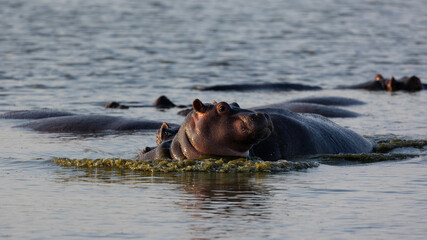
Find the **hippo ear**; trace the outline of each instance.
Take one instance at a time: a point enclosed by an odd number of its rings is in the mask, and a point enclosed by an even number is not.
[[[165,122],[164,121],[160,128],[156,133],[157,140],[156,141],[157,145],[161,144],[163,141],[165,137],[166,131],[165,129],[169,128],[168,124]]]
[[[193,102],[193,109],[197,112],[204,113],[206,111],[206,107],[205,106],[199,99],[195,99]]]
[[[213,99],[212,104],[216,104],[218,103],[214,100]]]
[[[378,81],[384,79],[384,78],[381,74],[377,74],[375,78],[375,81]]]
[[[234,107],[240,108],[239,104],[235,102],[234,102],[229,105],[234,106],[236,106]]]
[[[396,91],[397,89],[397,83],[396,79],[392,76],[392,78],[388,81],[386,85],[387,87],[387,91]]]

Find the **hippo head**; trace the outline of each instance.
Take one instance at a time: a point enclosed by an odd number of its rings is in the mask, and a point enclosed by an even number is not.
[[[418,91],[422,90],[423,86],[420,79],[416,76],[412,76],[408,78],[405,78],[402,80],[403,88],[408,91]]]
[[[413,91],[418,91],[422,90],[423,86],[420,79],[419,78],[415,76],[409,77],[404,77],[400,80],[396,80],[393,76],[391,79],[386,79],[382,77],[383,76],[379,74],[375,77],[375,81],[377,81],[381,82],[381,85],[383,89],[391,92],[400,90]]]
[[[377,81],[385,80],[384,79],[384,77],[380,74],[378,74],[376,75],[374,80]]]
[[[249,155],[249,151],[253,145],[258,143],[268,137],[271,133],[273,129],[273,125],[269,115],[262,113],[257,113],[249,110],[241,109],[237,103],[229,104],[225,102],[216,103],[215,101],[211,104],[208,103],[204,104],[197,98],[193,103],[193,111],[188,114],[180,130],[185,132],[181,138],[185,138],[181,143],[181,149],[186,158],[198,158],[202,156],[212,155],[219,156],[242,156],[244,157]]]
[[[162,95],[154,101],[153,106],[157,107],[158,108],[172,108],[176,106],[170,99],[163,95]]]

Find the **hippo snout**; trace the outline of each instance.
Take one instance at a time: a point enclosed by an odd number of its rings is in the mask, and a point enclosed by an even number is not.
[[[271,120],[269,115],[264,113],[254,113],[250,115],[250,119],[255,123],[262,124],[267,124],[271,123]]]
[[[273,124],[269,115],[264,113],[253,113],[248,116],[248,121],[246,121],[248,127],[250,132],[251,132],[252,137],[262,140],[269,136],[272,133],[273,129]]]

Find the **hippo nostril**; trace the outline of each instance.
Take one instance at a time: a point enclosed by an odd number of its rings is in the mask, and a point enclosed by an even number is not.
[[[266,117],[264,115],[263,113],[255,113],[251,115],[251,119],[254,120],[259,120]]]

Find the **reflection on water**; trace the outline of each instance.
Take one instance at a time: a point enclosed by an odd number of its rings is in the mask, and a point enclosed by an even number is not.
[[[75,182],[114,184],[121,184],[130,186],[137,185],[142,185],[145,183],[163,183],[179,185],[178,189],[192,195],[201,201],[208,200],[213,200],[237,202],[244,202],[237,196],[264,195],[268,195],[268,190],[258,183],[269,174],[261,173],[205,173],[195,172],[173,173],[154,173],[125,170],[118,170],[94,168],[82,168],[76,169],[72,167],[56,171],[56,181],[60,183]]]
[[[236,173],[238,174],[212,173],[146,173],[122,170],[92,169],[74,169],[70,168],[56,171],[55,176],[56,182],[63,184],[75,183],[106,184],[116,184],[138,189],[151,188],[157,185],[160,189],[167,188],[159,192],[162,193],[167,189],[176,195],[172,201],[179,212],[183,212],[188,217],[189,225],[187,231],[192,235],[199,236],[205,236],[210,232],[220,232],[222,234],[229,230],[232,230],[233,226],[222,226],[221,231],[211,226],[206,227],[194,222],[214,221],[219,222],[223,219],[245,219],[245,221],[264,221],[268,220],[272,210],[269,200],[271,196],[269,186],[262,184],[269,175],[260,173],[250,174]],[[159,202],[163,202],[167,195],[163,196],[157,196]],[[151,210],[147,210],[147,214],[151,214]]]

